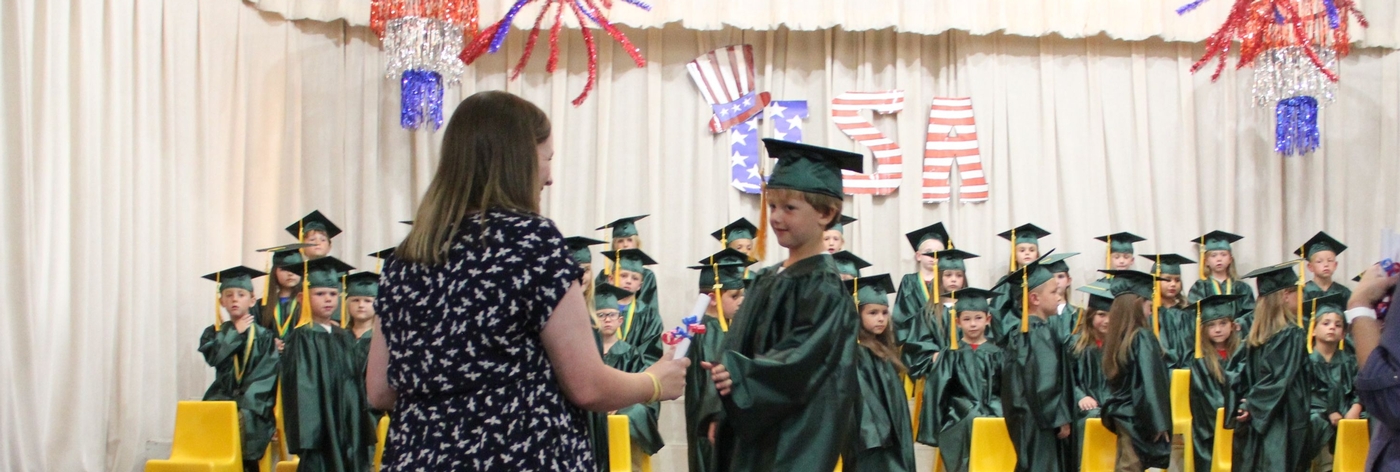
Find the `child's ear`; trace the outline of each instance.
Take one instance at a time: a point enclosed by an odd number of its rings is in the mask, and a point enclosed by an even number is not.
[[[709,306],[714,307],[718,306],[720,294],[720,292],[711,292],[708,294],[710,299]]]

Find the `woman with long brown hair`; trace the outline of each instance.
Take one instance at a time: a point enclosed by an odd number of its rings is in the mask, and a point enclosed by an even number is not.
[[[639,403],[673,399],[682,395],[687,360],[667,357],[642,373],[626,373],[604,366],[591,332],[589,310],[584,302],[581,272],[552,221],[540,215],[540,192],[550,184],[549,163],[553,155],[550,121],[538,107],[509,93],[495,91],[478,93],[461,102],[444,131],[441,161],[418,209],[411,232],[384,265],[376,311],[382,321],[372,342],[367,381],[372,405],[395,413],[384,457],[384,470],[394,471],[433,468],[558,471],[594,471],[595,462],[586,431],[586,418],[576,407],[604,412]]]
[[[1113,277],[1110,282],[1110,291],[1115,297],[1109,311],[1109,323],[1103,346],[1103,367],[1109,391],[1101,406],[1104,425],[1118,435],[1117,471],[1141,471],[1151,468],[1165,469],[1169,466],[1171,453],[1170,381],[1163,357],[1163,350],[1148,320],[1155,278],[1149,274],[1132,270],[1102,270]]]
[[[1243,396],[1238,402],[1227,401],[1237,412],[1232,419],[1237,423],[1233,456],[1233,470],[1241,472],[1262,471],[1293,471],[1305,465],[1304,454],[1309,418],[1309,381],[1307,367],[1306,333],[1298,324],[1298,276],[1295,272],[1297,263],[1285,263],[1256,270],[1245,277],[1255,279],[1260,296],[1246,340],[1246,349],[1240,374],[1234,389]]]

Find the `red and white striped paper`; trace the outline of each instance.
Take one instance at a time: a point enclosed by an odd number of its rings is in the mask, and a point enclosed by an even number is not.
[[[901,89],[878,92],[849,92],[836,96],[831,103],[832,120],[841,131],[873,152],[875,165],[873,171],[862,174],[843,171],[844,192],[849,195],[867,194],[884,196],[892,194],[898,189],[902,176],[902,150],[896,142],[888,138],[859,113],[864,110],[871,110],[875,113],[886,114],[898,113],[904,109],[904,93]]]
[[[947,202],[951,200],[951,185],[950,176],[953,164],[957,165],[960,179],[959,198],[965,202],[986,202],[989,197],[988,186],[982,165],[971,98],[935,98],[931,107],[928,127],[923,169],[923,203]]]

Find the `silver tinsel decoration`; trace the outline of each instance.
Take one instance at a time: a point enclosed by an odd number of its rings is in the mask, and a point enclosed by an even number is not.
[[[1307,56],[1303,48],[1295,46],[1270,49],[1261,53],[1255,61],[1253,91],[1255,106],[1270,106],[1289,97],[1310,96],[1317,98],[1320,105],[1334,102],[1338,84],[1328,79]],[[1330,70],[1337,70],[1337,60],[1335,51],[1331,48],[1319,47],[1314,48],[1321,62]]]
[[[464,29],[441,20],[419,17],[406,17],[387,21],[382,42],[387,55],[386,77],[398,80],[404,71],[410,70],[435,72],[440,75],[444,84],[456,84],[466,68],[458,56],[464,48]]]

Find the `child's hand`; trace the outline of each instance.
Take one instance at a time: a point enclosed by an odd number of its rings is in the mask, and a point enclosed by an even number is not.
[[[1154,437],[1153,442],[1171,442],[1171,431],[1161,431]]]
[[[717,428],[717,424],[713,422],[709,424],[707,436],[712,445],[715,443],[716,432]]]
[[[1238,415],[1236,417],[1237,422],[1244,423],[1248,422],[1251,417],[1247,411],[1243,410],[1237,410]]]
[[[1092,397],[1086,396],[1081,399],[1078,404],[1082,411],[1086,411],[1093,410],[1099,408],[1098,403]]]
[[[1057,428],[1056,435],[1058,439],[1064,439],[1069,437],[1071,433],[1070,426],[1069,424],[1064,424]]]
[[[1333,427],[1337,426],[1338,422],[1343,418],[1341,414],[1337,412],[1331,412],[1328,417],[1330,422]]]
[[[732,385],[732,381],[727,370],[722,364],[718,364],[701,361],[701,367],[710,371],[711,377],[720,396],[727,396],[731,393]]]
[[[275,343],[276,349],[280,355],[283,352],[285,345],[284,341],[280,339],[275,339]]]

